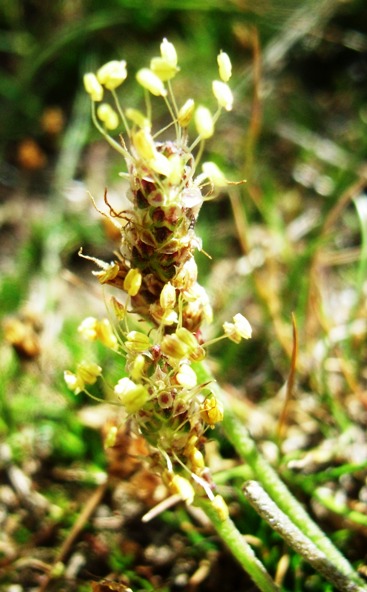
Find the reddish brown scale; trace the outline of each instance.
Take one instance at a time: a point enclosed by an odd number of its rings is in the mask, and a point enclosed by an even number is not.
[[[156,363],[161,357],[161,349],[159,344],[155,345],[150,349],[150,353],[152,354],[153,362]]]
[[[198,329],[194,334],[199,344],[199,345],[203,345],[205,343],[205,339],[203,337],[201,329]]]
[[[137,206],[140,209],[144,209],[148,207],[149,207],[149,203],[143,193],[141,189],[138,189],[135,194],[135,198]]]

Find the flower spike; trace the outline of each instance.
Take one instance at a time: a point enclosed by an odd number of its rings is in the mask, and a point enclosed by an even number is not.
[[[228,84],[231,74],[231,62],[223,51],[218,56],[219,79],[212,82],[212,90],[219,107],[214,116],[205,104],[196,105],[193,98],[177,101],[173,92],[173,79],[179,71],[176,47],[165,37],[160,46],[160,55],[152,58],[150,67],[140,68],[136,74],[137,83],[145,90],[146,112],[133,107],[123,108],[116,92],[127,76],[126,60],[112,60],[101,66],[96,73],[87,73],[84,78],[85,88],[93,103],[92,115],[96,125],[105,138],[125,159],[127,172],[121,173],[129,184],[127,195],[130,203],[122,212],[110,206],[105,192],[105,202],[109,212],[102,212],[121,232],[121,245],[110,262],[82,255],[97,265],[98,270],[94,272],[100,283],[120,291],[120,298],[112,297],[110,309],[113,321],[88,317],[80,324],[79,333],[86,341],[98,341],[125,360],[122,375],[111,389],[115,397],[115,403],[121,405],[129,416],[132,430],[145,437],[160,465],[162,478],[174,498],[193,504],[196,495],[207,496],[220,519],[226,519],[227,508],[222,498],[216,495],[205,462],[204,451],[205,433],[223,419],[223,407],[211,391],[209,383],[199,384],[194,364],[205,359],[207,344],[203,327],[212,320],[212,311],[206,291],[197,281],[198,271],[194,256],[196,250],[201,250],[201,240],[195,232],[195,223],[205,198],[202,192],[204,186],[210,187],[209,193],[226,186],[227,182],[222,172],[214,162],[203,163],[203,172],[196,173],[205,141],[213,135],[220,110],[232,110],[233,96]],[[65,371],[65,380],[69,388],[76,394],[97,382],[103,371],[97,364],[82,361],[73,372]],[[237,342],[250,336],[252,330],[243,315],[235,315],[232,323],[224,323],[224,336]],[[171,119],[169,124],[160,131],[154,130],[151,95],[163,100]],[[108,133],[120,126],[126,129],[118,143]],[[192,120],[198,136],[189,146],[189,127]],[[112,431],[105,444],[112,445],[116,434]],[[103,96],[111,92],[111,105]],[[192,151],[199,144],[197,155]]]

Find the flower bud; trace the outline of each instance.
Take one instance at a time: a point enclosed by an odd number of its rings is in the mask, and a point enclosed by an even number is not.
[[[187,290],[195,283],[197,279],[198,271],[196,263],[193,256],[189,258],[182,266],[180,270],[172,280],[174,287],[180,290]]]
[[[170,171],[167,177],[167,181],[172,185],[180,185],[184,177],[184,162],[182,158],[179,154],[174,154],[168,158],[170,167]]]
[[[196,338],[190,331],[183,327],[177,329],[176,333],[177,337],[182,343],[186,345],[187,350],[186,354],[190,361],[202,361],[205,357],[205,351],[203,347],[199,344]]]
[[[185,309],[185,315],[189,318],[196,318],[200,317],[208,323],[211,323],[213,319],[213,312],[210,304],[208,295],[206,291],[203,287],[196,283],[195,283],[185,291],[185,298],[188,303]]]
[[[180,109],[178,113],[178,122],[180,126],[184,128],[188,126],[192,118],[193,112],[194,114],[195,105],[194,100],[190,98],[184,104]]]
[[[99,82],[109,90],[113,90],[119,86],[127,78],[126,61],[124,60],[118,61],[114,60],[103,65],[97,72],[97,78]]]
[[[224,108],[228,111],[232,111],[233,101],[233,95],[231,90],[228,85],[224,82],[214,80],[212,83],[212,87],[213,93],[218,102],[219,106]]]
[[[116,336],[114,333],[110,323],[108,319],[97,320],[93,317],[86,317],[83,321],[78,327],[78,331],[84,339],[91,341],[100,340],[105,346],[110,348],[115,349],[118,344]]]
[[[83,81],[86,92],[90,95],[92,101],[98,102],[102,100],[103,96],[103,87],[102,87],[94,73],[86,73],[83,78]]]
[[[155,302],[149,306],[149,312],[153,319],[159,324],[166,326],[170,326],[178,323],[178,315],[176,311],[172,308],[168,308],[164,309],[159,303]]]
[[[176,301],[176,290],[170,282],[166,283],[168,284],[165,284],[161,292],[160,297],[160,304],[163,309],[170,309],[174,308]]]
[[[107,283],[112,280],[115,279],[120,270],[119,265],[116,263],[112,262],[109,264],[103,263],[103,269],[100,271],[92,271],[92,274],[96,276],[101,284]]]
[[[150,131],[151,127],[151,123],[149,119],[141,112],[139,110],[132,108],[127,108],[126,111],[126,116],[136,125],[140,128],[143,129]]]
[[[205,176],[214,186],[218,187],[222,187],[227,185],[227,183],[223,173],[215,163],[210,161],[202,163],[202,168]]]
[[[130,331],[127,335],[127,339],[125,343],[127,350],[131,352],[142,352],[148,350],[151,344],[149,337],[144,333],[136,331]]]
[[[227,81],[231,78],[232,72],[232,68],[231,61],[229,57],[225,52],[221,51],[218,55],[217,57],[217,61],[219,69],[219,73],[220,77],[223,82],[229,82]]]
[[[197,377],[195,372],[192,367],[187,364],[182,364],[180,367],[178,372],[175,377],[177,382],[182,386],[186,388],[194,388],[197,384]]]
[[[194,349],[198,346],[198,342],[195,336],[187,329],[183,327],[179,327],[176,332],[177,336],[182,342],[186,344],[190,351]]]
[[[224,332],[227,337],[231,340],[236,343],[240,343],[241,339],[249,339],[252,334],[252,330],[251,326],[249,322],[242,314],[238,313],[233,318],[234,323],[225,322],[223,325]]]
[[[93,341],[97,339],[97,324],[98,322],[96,318],[92,317],[86,317],[78,327],[78,331],[84,339],[89,341]]]
[[[177,493],[181,498],[184,501],[189,505],[193,503],[195,492],[190,482],[185,478],[175,474],[170,483],[170,488],[173,493]]]
[[[210,112],[207,108],[203,106],[199,106],[195,112],[195,123],[197,131],[199,135],[202,139],[208,139],[213,135],[214,131],[214,123],[213,118]]]
[[[163,82],[167,81],[171,79],[175,76],[178,71],[178,67],[170,65],[164,58],[160,57],[155,57],[151,59],[150,66],[151,71]]]
[[[150,133],[147,129],[139,129],[132,137],[133,144],[140,157],[147,161],[149,161],[155,158],[157,154],[156,146],[152,137]]]
[[[101,367],[95,363],[83,361],[77,366],[77,370],[76,374],[85,384],[89,384],[91,385],[95,383],[97,379],[97,377],[101,375],[102,371]]]
[[[97,330],[97,335],[102,344],[112,349],[116,348],[118,344],[118,340],[108,319],[106,318],[98,321]]]
[[[130,269],[125,278],[123,286],[123,289],[132,297],[137,295],[140,289],[142,281],[142,275],[138,269]]]
[[[77,367],[76,372],[74,373],[67,371],[64,372],[64,379],[69,389],[73,391],[76,394],[78,394],[84,390],[86,385],[87,384],[91,385],[95,383],[98,377],[102,372],[102,368],[96,364],[84,361],[82,361]]]
[[[105,127],[109,130],[113,130],[117,128],[119,124],[119,120],[118,116],[116,112],[108,103],[103,103],[97,107],[97,115],[100,120],[104,123]]]
[[[156,96],[166,96],[167,92],[161,79],[153,72],[147,68],[142,68],[137,72],[136,77],[137,80],[140,85]]]
[[[76,395],[83,391],[85,387],[85,383],[76,374],[67,370],[65,371],[64,372],[64,379],[66,384],[68,388],[76,394]]]
[[[149,394],[147,390],[144,386],[140,384],[136,384],[127,377],[124,377],[118,381],[114,389],[115,394],[118,396],[121,402],[124,406],[128,414],[134,413],[137,411],[145,404],[149,397]]]
[[[247,339],[251,338],[252,334],[252,330],[251,326],[249,322],[242,314],[238,313],[233,317],[233,319],[234,323],[239,334],[240,334],[242,338]]]
[[[175,333],[169,334],[164,336],[161,343],[161,349],[162,353],[172,358],[180,360],[186,357],[188,350],[187,345],[179,339],[177,335]]]
[[[135,357],[132,363],[129,367],[129,372],[131,376],[134,380],[139,380],[141,377],[143,373],[145,365],[145,357],[140,353],[135,356]]]

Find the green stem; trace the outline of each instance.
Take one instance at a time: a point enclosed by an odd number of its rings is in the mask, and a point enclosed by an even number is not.
[[[245,496],[258,513],[269,525],[274,530],[284,539],[289,547],[293,549],[300,555],[341,592],[361,592],[366,589],[353,582],[350,577],[340,572],[335,568],[335,564],[330,563],[327,557],[289,518],[285,513],[283,513],[268,495],[257,481],[247,481],[243,488]]]
[[[363,288],[367,270],[367,212],[365,196],[361,195],[353,200],[355,205],[360,223],[361,231],[361,247],[358,271],[357,272],[357,287],[356,291],[357,297],[357,302],[355,308],[357,309],[361,304],[363,296]]]
[[[223,520],[220,518],[216,510],[212,505],[210,501],[196,498],[195,503],[203,509],[210,521],[221,538],[247,573],[262,592],[278,592],[279,588],[273,581],[263,565],[255,555],[252,549],[238,530],[230,518]]]
[[[259,451],[254,441],[243,424],[234,414],[223,391],[213,378],[204,364],[198,364],[197,368],[199,380],[205,382],[212,379],[211,389],[224,406],[224,412],[223,427],[228,438],[239,454],[247,463],[253,471],[254,477],[259,482],[270,497],[277,505],[290,519],[326,556],[330,563],[334,564],[336,569],[366,590],[363,583],[347,560],[332,543],[322,530],[316,525],[300,503],[294,497],[272,467],[268,463]]]

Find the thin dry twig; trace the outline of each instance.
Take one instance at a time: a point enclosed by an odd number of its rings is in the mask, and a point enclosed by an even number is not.
[[[277,437],[278,441],[282,440],[284,436],[284,432],[286,428],[286,423],[289,407],[290,402],[293,397],[294,387],[296,371],[296,366],[298,350],[298,337],[296,323],[294,314],[292,314],[293,343],[290,371],[286,383],[286,387],[285,398],[282,410],[280,416],[277,429]]]
[[[367,170],[362,170],[359,177],[356,182],[349,186],[334,206],[327,215],[320,233],[320,248],[316,250],[309,271],[310,282],[307,311],[306,321],[305,325],[306,329],[306,335],[311,335],[315,324],[315,319],[328,334],[330,328],[326,325],[326,321],[320,314],[322,307],[320,304],[321,295],[318,287],[320,271],[325,267],[325,260],[322,253],[322,248],[325,243],[327,238],[343,211],[356,195],[360,194],[367,184]]]
[[[75,540],[78,536],[86,523],[97,507],[103,497],[108,485],[108,478],[106,481],[97,488],[88,500],[82,511],[79,515],[70,532],[64,541],[50,570],[49,573],[40,587],[38,592],[45,592],[49,583],[52,578],[53,571],[53,567],[62,562],[68,554]]]

